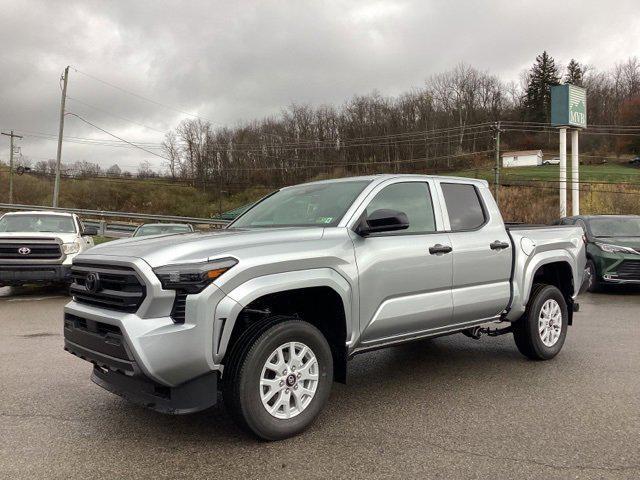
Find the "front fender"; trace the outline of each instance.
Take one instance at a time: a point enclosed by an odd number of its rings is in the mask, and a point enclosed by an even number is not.
[[[349,282],[337,272],[329,267],[272,274],[254,278],[238,286],[227,294],[227,296],[216,306],[214,324],[214,363],[220,363],[226,353],[234,326],[242,309],[255,300],[266,295],[291,290],[314,287],[330,287],[341,297],[345,310],[346,329],[347,339],[351,339],[353,332],[353,319],[358,317],[354,311],[356,307]]]

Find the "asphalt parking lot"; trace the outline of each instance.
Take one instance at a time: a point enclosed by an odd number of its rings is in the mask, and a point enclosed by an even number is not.
[[[0,478],[371,478],[378,477],[433,478],[636,479],[640,477],[640,292],[612,292],[581,297],[581,308],[561,354],[550,362],[532,362],[519,355],[510,335],[474,341],[460,334],[362,355],[352,361],[348,385],[335,384],[328,407],[310,430],[297,438],[275,443],[260,443],[237,429],[221,404],[203,413],[180,417],[167,416],[136,407],[94,385],[89,379],[90,365],[62,350],[62,308],[67,300],[59,290],[42,289],[0,290]]]

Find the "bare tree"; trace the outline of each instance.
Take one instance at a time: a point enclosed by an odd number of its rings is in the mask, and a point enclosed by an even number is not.
[[[168,168],[171,178],[175,178],[181,169],[181,150],[178,142],[178,138],[175,132],[168,132],[165,136],[162,146],[164,152],[167,159],[164,165]]]

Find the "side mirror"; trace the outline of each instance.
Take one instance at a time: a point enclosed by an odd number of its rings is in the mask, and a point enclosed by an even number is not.
[[[371,214],[363,218],[355,232],[362,236],[367,236],[374,233],[388,232],[393,231],[404,230],[409,227],[409,221],[407,215],[403,212],[390,209],[380,209],[371,213]]]
[[[98,235],[98,230],[96,227],[92,226],[85,226],[82,232],[82,235],[85,236],[94,236]]]

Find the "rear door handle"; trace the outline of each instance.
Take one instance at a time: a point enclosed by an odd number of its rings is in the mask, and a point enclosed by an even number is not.
[[[449,253],[452,251],[452,247],[447,245],[437,244],[429,248],[429,253],[433,255],[434,254],[444,254]]]
[[[499,250],[509,248],[510,244],[509,243],[496,240],[490,244],[490,248],[493,250]]]

